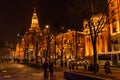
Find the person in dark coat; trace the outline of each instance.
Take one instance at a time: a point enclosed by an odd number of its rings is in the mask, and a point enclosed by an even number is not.
[[[67,70],[67,61],[65,59],[65,67]]]
[[[86,60],[83,64],[84,70],[85,71],[87,72],[88,68],[87,70],[87,66],[88,64]]]
[[[61,59],[61,67],[63,70],[63,61]]]
[[[93,72],[94,67],[92,62],[91,62],[88,68],[88,71]]]
[[[99,64],[97,62],[97,72],[99,72]]]
[[[53,63],[50,59],[49,64],[49,68],[50,76],[53,76]]]
[[[48,76],[48,70],[49,64],[47,60],[46,59],[43,65],[44,69],[44,77],[47,78]]]
[[[106,61],[104,66],[105,72],[106,74],[110,74],[108,73],[112,74],[110,66],[110,62],[108,61]]]
[[[71,60],[69,63],[69,69],[71,72],[72,67]]]

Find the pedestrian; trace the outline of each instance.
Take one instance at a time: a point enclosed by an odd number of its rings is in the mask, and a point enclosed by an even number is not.
[[[69,70],[71,71],[72,68],[71,61],[69,63]]]
[[[50,76],[53,76],[53,61],[51,59],[49,62],[49,68]]]
[[[48,70],[49,64],[47,60],[46,59],[43,65],[44,69],[44,77],[47,78],[48,78]]]
[[[104,65],[105,73],[107,74],[111,73],[109,74],[112,74],[110,66],[110,62],[108,61],[106,61]]]
[[[88,68],[88,71],[93,72],[94,67],[92,62],[90,62],[90,64]]]
[[[67,70],[67,61],[65,59],[65,67]]]
[[[96,66],[97,69],[97,73],[99,70],[99,64],[97,62],[97,68]]]
[[[87,73],[88,68],[87,70],[87,65],[88,65],[87,61],[84,61],[83,65],[84,67],[84,71],[86,71]]]
[[[63,60],[61,60],[61,67],[63,70]]]
[[[75,61],[71,61],[71,67],[73,71],[75,66]]]

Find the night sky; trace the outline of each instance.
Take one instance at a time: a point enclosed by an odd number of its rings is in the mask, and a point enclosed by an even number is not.
[[[24,31],[30,27],[31,21],[33,10],[34,5],[37,6],[37,12],[39,20],[40,27],[42,27],[42,28],[47,24],[49,24],[52,29],[55,30],[59,30],[61,25],[63,26],[67,25],[73,21],[68,15],[66,8],[67,6],[67,0],[1,0],[0,5],[0,27],[1,25],[0,34],[0,41],[12,40],[16,41],[17,39],[17,33],[19,33],[23,31]],[[67,27],[65,28],[69,28],[71,27]]]

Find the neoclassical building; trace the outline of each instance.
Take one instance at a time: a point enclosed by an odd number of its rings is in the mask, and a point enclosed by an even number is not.
[[[103,26],[102,25],[100,26],[105,28],[104,29],[99,32],[101,33],[98,33],[96,45],[97,53],[108,52],[109,50],[109,45],[110,47],[109,42],[109,28],[107,24],[107,26],[103,27],[105,26],[104,25],[103,23]],[[93,45],[92,47],[93,44],[92,43],[90,31],[88,24],[88,23],[85,19],[83,23],[84,25],[83,24],[84,30],[83,31],[85,38],[85,55],[88,56],[93,56]],[[94,26],[95,26],[97,27],[95,27],[97,32],[98,29],[97,28],[98,26],[95,25],[99,23],[98,22],[101,16],[101,14],[97,14],[99,15],[93,15],[91,19],[93,22]],[[91,28],[92,30],[92,26],[91,24]]]
[[[38,22],[38,18],[37,15],[36,10],[34,7],[33,17],[32,15],[31,25],[22,38],[16,46],[16,52],[15,57],[23,59],[27,58],[28,60],[39,58],[45,58],[46,56],[50,58],[61,58],[65,59],[74,58],[81,58],[81,59],[86,57],[93,56],[93,51],[92,47],[91,38],[89,34],[89,30],[86,26],[87,23],[84,19],[83,25],[84,29],[82,32],[69,29],[67,32],[56,35],[50,33],[50,29],[49,28],[45,29],[41,29]],[[109,52],[120,51],[120,13],[120,1],[118,0],[112,0],[109,6],[109,18],[110,24],[102,30],[102,32],[98,34],[97,40],[96,44],[97,43],[96,47],[97,49],[97,53],[105,53]],[[96,23],[101,15],[99,13],[98,15],[94,15],[92,16],[92,20]],[[19,34],[18,36],[20,36]],[[47,56],[46,54],[47,52]]]
[[[85,54],[84,56],[84,37],[83,32],[76,31],[74,30],[70,30],[70,29],[65,33],[61,33],[57,35],[52,34],[51,35],[50,30],[51,29],[47,28],[41,30],[41,28],[39,26],[38,19],[35,7],[34,9],[33,16],[32,15],[31,25],[30,27],[25,33],[22,37],[21,40],[19,40],[18,44],[16,46],[16,52],[15,56],[16,58],[25,59],[31,60],[32,59],[41,58],[45,58],[46,56],[50,58],[55,58],[60,59],[60,58],[64,59],[73,58],[84,58]],[[19,34],[18,37],[21,37]]]
[[[39,41],[42,40],[41,35],[42,37],[42,32],[39,26],[38,19],[36,12],[36,10],[34,7],[33,17],[32,15],[31,25],[29,29],[27,30],[23,36],[19,35],[17,36],[19,37],[23,37],[19,39],[22,39],[20,40],[19,41],[16,47],[16,53],[15,57],[22,59],[27,58],[34,58],[35,57],[38,50],[37,50],[40,46],[41,45],[43,44]]]
[[[111,25],[110,23],[110,29],[111,43],[111,51],[120,51],[120,0],[112,0],[110,5],[109,6],[109,15],[111,19],[110,20]]]
[[[109,16],[105,19],[109,19],[108,25],[104,26],[103,30],[99,33],[97,38],[96,45],[98,57],[98,59],[107,60],[107,59],[112,61],[111,63],[114,65],[118,64],[119,61],[120,63],[120,0],[108,0],[109,5],[108,10],[109,8],[108,13]],[[91,36],[89,35],[90,33],[88,26],[88,22],[85,20],[84,19],[83,24],[84,29],[83,31],[85,35],[85,53],[86,57],[88,55],[93,56],[93,52],[92,45]],[[92,24],[98,24],[98,22],[101,16],[101,14],[96,14],[98,15],[93,15],[91,19],[91,21],[92,19],[94,23]],[[109,54],[107,55],[98,56],[101,54]],[[104,17],[106,17],[105,15]]]

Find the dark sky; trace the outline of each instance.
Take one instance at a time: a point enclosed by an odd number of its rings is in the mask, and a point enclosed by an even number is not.
[[[0,41],[3,40],[16,40],[17,34],[18,33],[21,31],[25,30],[23,29],[28,29],[30,27],[31,19],[33,11],[33,6],[36,5],[37,7],[37,11],[39,19],[40,25],[40,27],[42,27],[46,24],[51,24],[49,25],[54,26],[53,29],[54,27],[56,29],[59,26],[57,26],[55,27],[55,23],[56,24],[63,22],[64,22],[64,18],[66,18],[65,6],[66,4],[65,0],[1,0],[0,5],[0,27],[1,25],[0,34]],[[34,2],[35,1],[37,2]]]
[[[67,10],[70,5],[69,6],[69,2],[70,0],[1,0],[0,3],[0,27],[1,25],[0,34],[0,41],[12,40],[16,41],[17,39],[17,33],[24,31],[30,27],[33,10],[33,7],[36,6],[37,8],[37,12],[39,20],[40,27],[44,28],[46,24],[49,24],[51,29],[55,30],[56,31],[61,29],[61,26],[64,26],[65,28],[66,29],[71,28],[75,29],[74,28],[79,29],[79,26],[76,25],[77,24],[79,25],[80,22],[79,17],[78,18],[76,14],[75,17],[71,16],[72,13]],[[75,27],[77,26],[77,28]],[[72,1],[74,0],[71,0]]]
[[[32,1],[30,0],[1,0],[0,5],[0,27],[1,25],[0,29],[1,27],[0,32],[0,40],[15,40],[18,32],[22,29],[29,25],[30,20],[27,20],[31,17],[31,13],[32,9],[29,8],[32,8]]]

